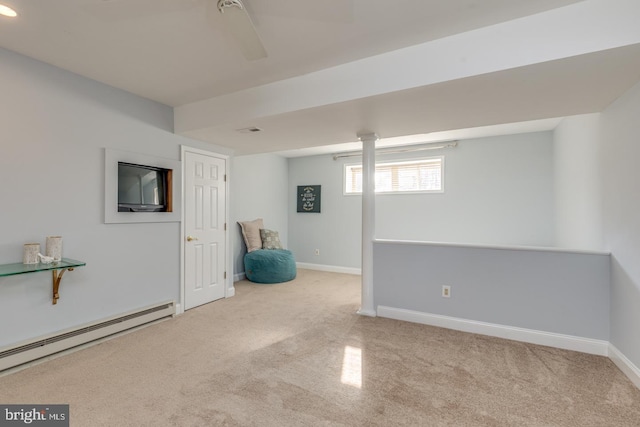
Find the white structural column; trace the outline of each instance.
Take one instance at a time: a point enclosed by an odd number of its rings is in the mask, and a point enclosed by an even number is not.
[[[362,178],[363,182],[362,195],[362,282],[361,305],[358,314],[375,317],[376,313],[374,306],[373,289],[373,241],[375,237],[375,145],[378,138],[377,134],[359,134],[358,137],[362,142],[363,148],[363,165]]]

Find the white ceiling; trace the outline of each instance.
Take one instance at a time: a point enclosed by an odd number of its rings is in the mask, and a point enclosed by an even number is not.
[[[0,18],[0,46],[176,108],[176,132],[232,149],[238,154],[287,150],[286,155],[313,154],[312,147],[353,142],[358,131],[369,130],[388,137],[419,133],[440,132],[497,125],[599,111],[640,79],[640,48],[627,40],[575,51],[572,56],[568,50],[545,61],[522,61],[522,66],[512,66],[434,83],[408,85],[404,90],[366,91],[335,102],[305,104],[282,111],[262,111],[223,121],[218,114],[208,117],[201,105],[231,100],[235,108],[252,112],[256,100],[245,93],[305,79],[329,68],[339,73],[341,65],[385,54],[389,60],[403,49],[502,23],[527,26],[527,17],[554,13],[588,3],[595,12],[601,0],[341,0],[243,0],[269,55],[264,60],[246,61],[232,39],[224,30],[213,0],[0,0],[18,11],[16,19]],[[236,129],[255,125],[265,130],[255,134],[240,134]],[[288,99],[297,97],[297,91],[280,91],[277,97]],[[362,75],[335,77],[350,80],[356,87]],[[185,126],[190,114],[198,118],[198,126]],[[630,0],[608,0],[630,5]],[[565,27],[570,29],[574,20],[568,19]]]

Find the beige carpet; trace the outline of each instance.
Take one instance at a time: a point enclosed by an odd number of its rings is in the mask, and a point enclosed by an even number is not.
[[[640,426],[640,391],[606,358],[391,320],[358,316],[360,278],[356,276],[301,270],[296,281],[276,285],[236,284],[236,296],[194,309],[181,316],[98,345],[4,377],[0,377],[0,403],[69,403],[71,426],[399,426]]]

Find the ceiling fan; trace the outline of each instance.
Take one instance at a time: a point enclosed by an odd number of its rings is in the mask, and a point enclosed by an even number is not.
[[[255,60],[267,57],[267,53],[263,45],[252,21],[244,5],[241,0],[218,0],[217,7],[223,18],[224,25],[229,33],[237,42],[243,54],[247,60]]]

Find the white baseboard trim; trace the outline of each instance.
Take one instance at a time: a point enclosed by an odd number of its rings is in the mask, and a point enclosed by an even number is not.
[[[636,387],[640,389],[640,369],[636,366],[621,352],[616,348],[613,344],[609,343],[609,352],[608,356],[619,369],[633,382]]]
[[[232,287],[227,288],[227,289],[226,293],[225,298],[229,298],[235,296],[235,287],[232,286]]]
[[[330,272],[350,274],[357,275],[361,275],[361,268],[352,268],[346,267],[325,265],[308,263],[297,262],[296,264],[297,268],[313,270]]]
[[[376,312],[373,310],[365,310],[361,309],[357,311],[358,316],[359,315],[371,317],[376,317]]]
[[[246,275],[243,271],[242,273],[235,274],[233,279],[234,281],[235,282],[239,281],[244,280],[246,279]]]
[[[180,315],[184,313],[184,310],[182,304],[176,304],[176,311],[174,316],[176,316]]]
[[[609,356],[609,341],[598,340],[521,328],[464,319],[384,306],[377,306],[377,315],[383,317],[445,328],[524,342],[570,350],[602,356]]]

